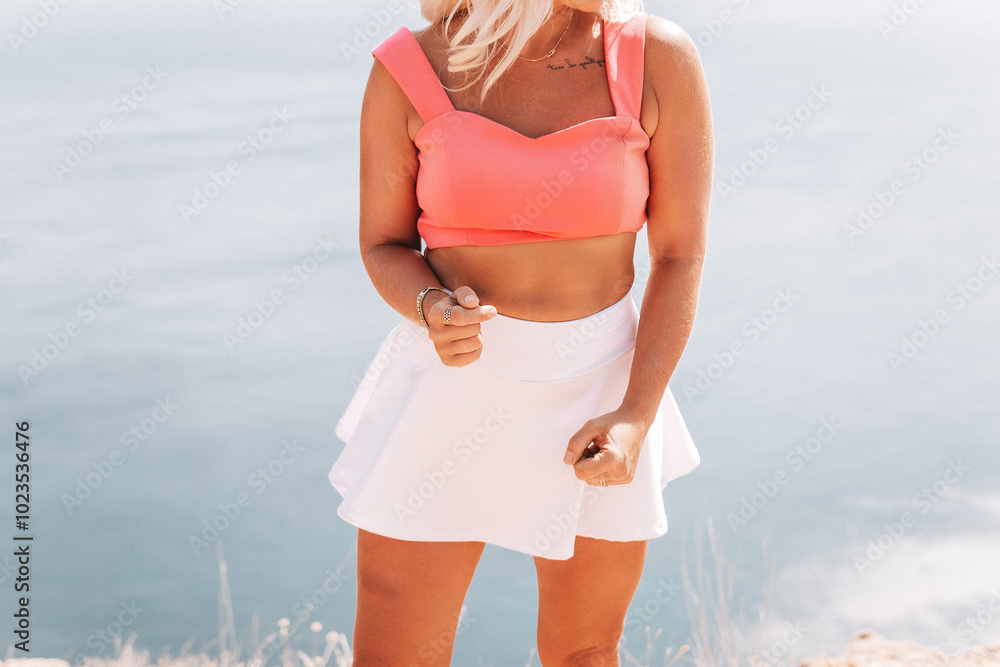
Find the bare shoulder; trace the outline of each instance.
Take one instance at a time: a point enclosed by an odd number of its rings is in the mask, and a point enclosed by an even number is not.
[[[653,15],[646,15],[646,47],[662,50],[673,50],[680,53],[691,52],[696,54],[694,42],[683,28],[676,23],[668,19]]]
[[[685,30],[676,23],[665,18],[649,15],[646,20],[645,53],[645,74],[649,77],[656,88],[656,92],[664,91],[693,77],[700,78],[702,69],[699,55],[694,42]]]
[[[707,103],[707,88],[700,58],[695,43],[685,30],[676,23],[665,18],[649,15],[646,19],[644,70],[644,107],[648,100],[650,109],[647,124],[652,131],[663,121],[679,121],[705,115]]]
[[[361,118],[362,132],[381,140],[392,138],[401,142],[406,139],[411,140],[420,125],[419,116],[405,92],[391,71],[376,55],[372,63],[362,101]]]
[[[363,111],[374,106],[380,110],[393,107],[405,109],[407,99],[405,94],[389,70],[378,57],[373,57],[362,105]]]

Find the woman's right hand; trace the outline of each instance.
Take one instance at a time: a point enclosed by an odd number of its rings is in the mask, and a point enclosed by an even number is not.
[[[481,355],[483,343],[480,333],[480,322],[493,318],[498,313],[494,307],[480,305],[478,297],[471,287],[463,286],[454,290],[451,295],[436,291],[428,293],[441,296],[427,308],[425,296],[425,319],[429,326],[429,335],[441,360],[446,366],[459,367],[468,365],[478,359]],[[450,307],[451,325],[445,324],[445,310]]]

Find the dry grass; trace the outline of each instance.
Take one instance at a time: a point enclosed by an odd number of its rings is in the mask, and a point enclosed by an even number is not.
[[[755,621],[748,620],[746,599],[734,599],[734,586],[737,569],[736,562],[729,560],[721,539],[716,533],[712,519],[708,516],[706,525],[709,552],[706,556],[703,534],[700,526],[696,526],[694,533],[694,558],[693,573],[688,564],[688,554],[685,538],[682,549],[682,576],[684,584],[685,603],[693,634],[690,660],[697,667],[736,667],[743,664],[758,667],[783,667],[797,663],[786,656],[775,660],[766,655],[766,648],[775,574],[775,558],[766,540],[762,545],[762,562],[766,570],[761,603],[754,606]]]
[[[294,621],[284,618],[279,620],[275,629],[261,638],[257,614],[252,619],[248,660],[240,659],[246,651],[237,638],[226,564],[221,541],[216,542],[220,584],[219,593],[218,637],[196,653],[190,653],[192,640],[182,646],[179,655],[172,657],[167,650],[152,660],[149,651],[135,648],[135,633],[123,643],[120,636],[115,637],[114,656],[85,656],[79,667],[267,667],[276,657],[282,667],[351,667],[353,659],[346,635],[336,632],[323,633],[321,624],[315,621],[308,626],[312,639],[310,652],[293,645],[293,639],[307,616],[301,616]],[[748,640],[752,636],[746,632],[744,606],[741,599],[737,616],[732,618],[735,566],[726,557],[710,519],[707,525],[711,562],[706,562],[701,530],[696,528],[694,572],[688,570],[686,548],[682,565],[686,607],[691,621],[693,649],[686,645],[677,648],[668,647],[655,667],[668,667],[682,661],[698,667],[734,667],[738,665],[779,665],[761,662]],[[654,646],[663,629],[653,630],[647,626],[645,654],[641,660],[622,644],[622,667],[654,667]],[[69,663],[59,660],[7,660],[1,667],[67,667]],[[758,626],[755,637],[762,638],[773,578],[773,560],[763,605],[758,607]],[[525,667],[531,667],[536,659],[532,649]],[[217,648],[218,658],[212,657],[205,651]]]
[[[761,602],[753,606],[753,615],[748,614],[745,598],[734,595],[738,556],[731,561],[710,517],[703,532],[700,526],[695,528],[693,566],[688,565],[687,539],[682,540],[682,573],[685,604],[691,627],[691,646],[668,647],[654,666],[654,647],[663,630],[646,627],[645,655],[640,660],[622,641],[622,667],[670,667],[679,663],[696,667],[787,667],[799,664],[791,658],[770,659],[765,647],[774,583],[775,561],[766,541],[762,546],[762,561],[766,569]],[[302,615],[294,621],[279,619],[275,630],[260,638],[259,615],[252,618],[248,661],[239,659],[245,651],[237,639],[226,564],[220,541],[216,543],[220,582],[218,636],[197,653],[189,652],[194,639],[185,644],[177,657],[165,651],[152,660],[149,651],[134,648],[135,633],[123,643],[120,636],[114,637],[114,657],[85,656],[78,667],[265,667],[280,661],[280,667],[351,667],[354,659],[345,634],[323,631],[321,623],[310,622],[311,652],[293,645],[293,639],[308,615]],[[913,643],[887,640],[870,631],[861,632],[841,657],[820,656],[806,659],[800,667],[930,667],[937,664],[958,667],[1000,666],[1000,642],[973,649],[960,656],[947,656],[938,649],[926,648]],[[0,667],[70,667],[66,660],[41,658],[11,659],[12,646]],[[532,648],[525,667],[531,667],[538,661]],[[206,650],[218,648],[218,658],[212,658]]]
[[[120,635],[114,636],[114,656],[85,656],[78,667],[265,667],[276,654],[282,667],[350,667],[354,661],[345,635],[337,632],[322,633],[322,625],[316,621],[309,625],[312,641],[311,654],[293,645],[292,638],[305,619],[304,615],[293,622],[286,618],[279,619],[275,630],[261,638],[259,631],[259,616],[254,614],[251,627],[250,658],[245,661],[239,659],[244,650],[237,639],[225,557],[220,539],[216,544],[220,586],[218,602],[219,606],[218,637],[197,653],[190,653],[193,639],[181,647],[180,655],[172,656],[166,650],[152,660],[149,651],[135,648],[136,633],[132,633],[124,643]],[[0,667],[68,667],[67,661],[51,659],[24,659],[10,660],[9,656]],[[218,658],[212,658],[205,650],[218,647]]]
[[[627,646],[623,643],[621,647],[622,658],[622,667],[652,667],[651,661],[653,656],[654,646],[656,640],[662,632],[662,629],[657,629],[654,633],[650,627],[646,625],[646,648],[645,659],[641,661],[629,651]],[[685,655],[690,651],[690,647],[686,645],[682,645],[678,650],[676,655],[673,655],[674,647],[666,647],[664,655],[662,659],[662,667],[669,667],[676,664]]]

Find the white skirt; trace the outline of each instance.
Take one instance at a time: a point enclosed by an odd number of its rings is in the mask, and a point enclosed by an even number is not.
[[[589,419],[618,408],[627,389],[640,314],[629,294],[613,305],[582,319],[554,322],[523,320],[499,314],[480,325],[484,348],[479,359],[462,368],[443,365],[426,330],[404,317],[385,339],[336,427],[336,435],[347,444],[329,473],[329,481],[344,498],[336,511],[345,521],[360,528],[397,539],[431,541],[480,541],[540,557],[562,560],[573,556],[575,535],[618,541],[643,540],[664,535],[668,526],[661,492],[668,482],[693,470],[701,459],[668,387],[643,445],[635,477],[629,484],[594,487],[578,479],[563,458],[570,437]]]

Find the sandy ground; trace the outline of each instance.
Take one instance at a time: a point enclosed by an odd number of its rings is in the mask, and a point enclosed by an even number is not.
[[[871,631],[861,631],[842,655],[836,657],[822,656],[808,658],[799,663],[799,667],[928,667],[942,665],[951,667],[1000,666],[1000,641],[970,650],[961,655],[950,656],[939,649],[921,646],[913,642],[889,640]],[[0,667],[71,667],[67,661],[59,659],[31,658],[0,661]],[[203,660],[182,660],[175,663],[188,667],[195,663],[202,667],[218,664],[206,656],[198,656]],[[115,659],[97,660],[95,664],[115,664]],[[124,661],[126,667],[139,667],[134,659]]]
[[[806,659],[800,663],[800,667],[918,667],[944,665],[952,667],[967,667],[987,665],[1000,665],[1000,641],[986,646],[978,647],[960,655],[950,656],[939,649],[924,647],[910,641],[891,641],[871,631],[862,631],[855,638],[844,653],[838,657],[820,656]]]

